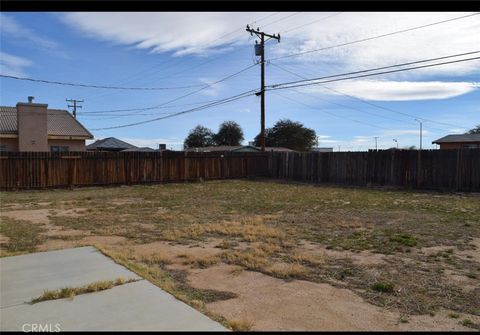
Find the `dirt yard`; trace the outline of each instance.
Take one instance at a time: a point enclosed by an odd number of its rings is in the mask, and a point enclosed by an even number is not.
[[[141,186],[12,192],[1,192],[1,219],[0,244],[2,256],[87,245],[94,245],[111,257],[211,317],[236,330],[480,330],[480,194],[451,194],[328,187],[267,181],[213,181],[211,182]]]

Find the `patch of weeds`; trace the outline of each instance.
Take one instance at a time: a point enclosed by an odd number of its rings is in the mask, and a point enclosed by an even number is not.
[[[231,249],[238,245],[239,244],[231,241],[225,240],[224,240],[219,244],[214,247],[216,248],[225,249],[223,250]]]
[[[28,221],[16,220],[6,217],[1,217],[0,222],[0,233],[9,238],[8,242],[4,244],[6,250],[13,252],[32,252],[36,250],[36,246],[42,243],[46,238],[40,234],[46,230]]]
[[[162,268],[165,274],[175,281],[175,289],[180,291],[187,296],[189,302],[195,301],[200,301],[205,304],[217,301],[232,299],[238,297],[235,293],[226,291],[222,291],[209,289],[201,289],[193,287],[188,284],[187,278],[187,272],[183,270],[174,270],[166,268]]]
[[[143,256],[141,259],[142,262],[148,265],[157,265],[162,266],[171,264],[172,262],[167,256],[160,254],[156,253],[158,254],[153,254],[149,256]]]
[[[265,253],[258,250],[251,251],[230,251],[224,252],[221,256],[222,261],[227,264],[238,265],[248,270],[258,271],[262,272],[268,266],[269,262]]]
[[[187,257],[182,263],[185,265],[190,265],[195,268],[203,268],[201,269],[207,268],[218,263],[220,259],[219,258],[218,256],[214,255],[213,256],[193,257]]]
[[[460,317],[460,314],[456,313],[449,313],[448,315],[450,318],[457,319]]]
[[[478,324],[469,319],[465,319],[460,322],[460,323],[462,326],[474,329],[480,329],[480,324]]]
[[[122,278],[118,278],[113,281],[100,281],[88,284],[84,286],[78,287],[68,287],[56,290],[45,290],[43,294],[40,296],[31,300],[29,303],[34,304],[44,301],[60,299],[67,298],[72,298],[78,295],[100,291],[106,290],[116,286],[137,281],[139,279],[130,279],[126,280]]]
[[[379,282],[372,284],[370,287],[372,290],[385,293],[393,293],[395,285],[393,283],[385,282]]]
[[[264,271],[265,273],[274,277],[288,280],[297,279],[306,279],[309,273],[309,269],[302,265],[293,263],[294,264],[275,264]]]
[[[50,222],[55,225],[64,227],[72,229],[79,230],[94,231],[99,228],[98,220],[95,220],[91,218],[83,217],[79,217],[57,216],[49,216]]]
[[[391,237],[389,238],[390,242],[395,242],[405,246],[412,247],[416,246],[418,243],[417,239],[411,235],[407,234],[398,234]]]
[[[253,323],[252,321],[240,320],[230,320],[232,321],[228,321],[228,326],[234,331],[248,331],[253,327]]]

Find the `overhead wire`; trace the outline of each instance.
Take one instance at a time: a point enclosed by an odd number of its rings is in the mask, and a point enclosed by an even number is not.
[[[323,88],[336,93],[350,98],[361,102],[368,105],[384,110],[402,115],[408,117],[410,117],[414,119],[418,119],[443,125],[456,127],[460,127],[460,126],[442,122],[433,120],[407,113],[399,111],[376,104],[370,102],[352,95],[347,94],[336,89],[331,88],[324,85],[319,86]],[[302,78],[307,79],[307,78],[299,74],[284,68],[284,67],[274,63],[269,63],[286,72],[298,77]],[[404,120],[400,120],[391,118],[398,121],[405,122]],[[432,128],[438,130],[438,128]],[[445,130],[440,130],[443,131]]]
[[[345,46],[372,40],[385,37],[403,33],[425,28],[441,24],[458,20],[463,19],[474,16],[479,15],[480,13],[474,13],[472,14],[466,15],[445,20],[435,22],[428,24],[413,27],[392,32],[352,41],[347,42],[331,46],[330,46],[294,53],[267,59],[267,61],[271,61],[276,60],[299,56],[307,54],[326,50],[339,47]]]

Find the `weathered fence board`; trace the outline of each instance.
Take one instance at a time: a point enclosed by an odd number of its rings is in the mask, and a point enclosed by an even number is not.
[[[397,187],[459,191],[480,191],[480,149],[464,149],[462,150],[392,150],[361,152],[309,153],[283,152],[274,152],[270,158],[270,177],[280,179],[308,181],[309,182],[368,186],[373,185],[380,185]]]
[[[268,154],[256,153],[210,153],[206,154],[177,152],[129,152],[123,153],[91,152],[45,153],[23,152],[25,153],[0,153],[0,189],[16,189],[100,185],[132,184],[183,181],[206,179],[240,178],[254,176],[268,177]]]
[[[300,180],[305,182],[369,186],[378,185],[407,188],[434,189],[454,191],[480,191],[480,149],[467,149],[463,150],[393,150],[362,152],[308,153],[286,152],[252,153],[238,153],[134,152],[115,153],[103,152],[35,153],[0,153],[0,189],[7,190],[18,189],[99,185],[110,185],[152,183],[252,177],[269,177],[277,179]]]

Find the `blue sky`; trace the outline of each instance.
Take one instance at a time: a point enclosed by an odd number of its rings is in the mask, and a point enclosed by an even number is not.
[[[96,85],[139,87],[172,87],[210,84],[254,64],[253,38],[243,29],[247,23],[271,33],[282,33],[281,42],[269,41],[266,46],[266,59],[322,48],[471,14],[462,12],[448,13],[303,13],[250,12],[246,13],[2,13],[0,18],[1,34],[0,56],[1,74],[56,81]],[[267,93],[266,123],[268,128],[281,118],[289,118],[315,130],[319,138],[320,145],[342,150],[366,150],[373,147],[377,135],[379,148],[393,147],[397,138],[400,148],[419,144],[418,123],[407,114],[429,120],[424,122],[424,148],[433,148],[431,141],[447,134],[464,132],[480,122],[480,60],[339,82],[302,88],[273,91]],[[137,145],[156,147],[160,143],[166,143],[169,148],[180,149],[190,129],[200,124],[216,131],[221,121],[230,120],[238,122],[244,130],[246,143],[259,134],[259,97],[251,96],[220,106],[136,126],[106,130],[93,130],[143,121],[192,108],[213,101],[258,88],[260,69],[258,65],[234,77],[159,108],[141,111],[97,113],[93,112],[156,106],[199,89],[195,88],[149,91],[95,89],[44,84],[1,78],[0,105],[12,106],[32,95],[36,102],[48,103],[50,108],[66,109],[66,98],[84,99],[83,108],[78,111],[78,118],[98,139],[113,136]],[[271,61],[266,67],[266,82],[271,84],[329,75],[480,50],[480,15],[368,41]]]

